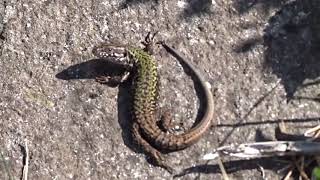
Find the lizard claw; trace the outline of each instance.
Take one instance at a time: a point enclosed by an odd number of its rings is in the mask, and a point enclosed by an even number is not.
[[[153,54],[154,52],[154,50],[153,45],[155,44],[154,41],[155,37],[158,33],[160,31],[156,31],[156,32],[152,34],[151,32],[148,32],[147,36],[146,36],[144,41],[140,43],[142,43],[145,47],[144,50],[150,54]]]
[[[158,31],[157,31],[151,35],[151,32],[148,32],[147,36],[145,38],[145,43],[149,43],[148,44],[155,42],[154,41],[155,36],[160,32]]]

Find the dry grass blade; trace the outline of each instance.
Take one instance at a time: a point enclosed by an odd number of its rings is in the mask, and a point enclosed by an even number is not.
[[[302,157],[299,159],[300,163],[296,160],[294,160],[294,163],[296,167],[299,172],[301,177],[305,180],[310,180],[310,179],[307,175],[304,170],[304,157]]]
[[[217,158],[219,159],[217,159],[219,167],[223,176],[223,179],[226,180],[230,180],[230,178],[229,178],[225,169],[222,161],[220,157]]]
[[[303,134],[306,136],[316,136],[318,133],[320,129],[320,125],[317,126],[308,130]]]
[[[293,172],[293,169],[290,169],[286,175],[283,179],[284,180],[289,180]]]
[[[23,175],[22,179],[25,180],[29,179],[27,178],[28,176],[28,171],[29,157],[29,152],[27,142],[27,140],[25,140],[25,161],[23,169]]]
[[[219,148],[215,150],[215,153],[211,153],[204,156],[204,159],[210,160],[216,158],[218,152],[222,156],[228,156],[242,158],[260,158],[265,157],[284,156],[307,155],[316,155],[320,153],[320,142],[296,141],[269,141],[267,142],[263,142],[251,143],[236,145],[224,146]]]

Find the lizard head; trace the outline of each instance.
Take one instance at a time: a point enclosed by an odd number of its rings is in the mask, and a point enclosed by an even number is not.
[[[129,53],[126,47],[124,46],[118,45],[120,46],[115,45],[103,44],[99,46],[95,46],[92,51],[93,54],[97,57],[102,58],[100,59],[105,59],[113,63],[121,64],[124,65],[128,65],[132,64],[132,63],[129,57]]]

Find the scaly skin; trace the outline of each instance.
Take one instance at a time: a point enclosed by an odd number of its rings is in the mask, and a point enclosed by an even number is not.
[[[134,138],[153,159],[157,165],[162,166],[170,172],[174,170],[167,165],[163,159],[161,153],[156,149],[163,149],[172,151],[184,149],[199,140],[209,127],[211,120],[213,117],[213,97],[210,90],[205,83],[206,82],[201,74],[196,70],[192,64],[180,55],[173,49],[168,46],[164,43],[161,43],[165,49],[177,58],[185,63],[193,72],[198,79],[206,99],[206,109],[203,117],[197,125],[183,134],[170,134],[160,129],[156,123],[158,121],[157,116],[158,84],[159,79],[158,77],[156,61],[144,50],[137,48],[121,46],[105,45],[95,47],[93,53],[100,58],[106,58],[129,67],[132,67],[131,71],[134,75],[133,86],[133,126],[132,132]]]

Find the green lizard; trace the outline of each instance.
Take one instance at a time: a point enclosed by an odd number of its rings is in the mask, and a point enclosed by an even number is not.
[[[194,127],[182,134],[170,134],[158,127],[157,122],[158,121],[157,114],[158,88],[159,80],[156,61],[154,59],[150,54],[154,35],[151,39],[149,33],[145,42],[146,48],[142,49],[129,46],[103,44],[94,48],[92,53],[97,57],[121,64],[129,71],[121,77],[116,77],[117,81],[122,82],[126,80],[129,76],[129,74],[133,74],[133,110],[132,115],[133,119],[132,134],[137,143],[143,147],[144,151],[152,157],[156,165],[160,166],[166,169],[170,172],[174,170],[166,163],[159,150],[168,150],[172,151],[184,149],[199,140],[209,127],[211,120],[213,117],[213,96],[203,77],[194,67],[189,61],[184,58],[176,51],[172,48],[168,46],[163,42],[159,43],[169,52],[174,56],[186,64],[193,72],[199,81],[206,99],[206,109],[200,122]],[[112,77],[98,77],[97,80],[103,83],[115,79]]]

